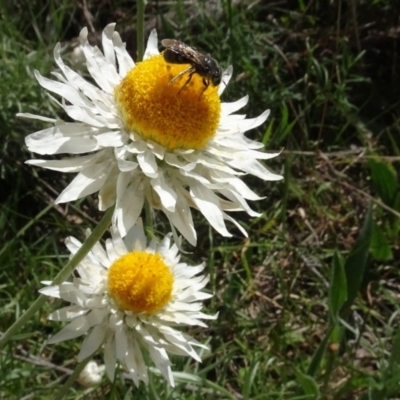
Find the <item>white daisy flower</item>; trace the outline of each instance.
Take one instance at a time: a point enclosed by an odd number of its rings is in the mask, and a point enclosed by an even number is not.
[[[78,357],[79,362],[90,356],[104,344],[104,360],[108,377],[113,381],[117,362],[126,369],[137,387],[140,380],[148,384],[148,372],[144,359],[143,350],[147,353],[170,385],[175,386],[168,353],[189,356],[200,362],[200,357],[193,347],[208,348],[190,336],[176,329],[177,326],[198,326],[207,327],[201,319],[217,319],[213,316],[202,313],[202,301],[213,296],[202,291],[208,282],[208,278],[201,274],[205,265],[192,266],[179,262],[178,247],[171,243],[170,235],[166,236],[159,244],[153,239],[148,246],[140,220],[123,240],[117,231],[112,231],[112,238],[106,241],[105,250],[98,242],[76,269],[80,277],[74,277],[72,282],[65,282],[59,285],[46,287],[40,290],[42,294],[62,299],[72,304],[54,312],[49,316],[50,320],[70,322],[64,328],[50,339],[48,343],[57,343],[87,334]],[[73,256],[80,249],[81,243],[71,236],[65,243]],[[52,282],[42,282],[48,286]]]
[[[43,77],[35,70],[35,76],[42,87],[62,98],[61,102],[51,97],[74,122],[68,122],[25,113],[18,116],[39,119],[54,125],[26,137],[26,145],[30,151],[43,155],[71,153],[76,157],[60,160],[29,160],[30,164],[58,171],[78,174],[56,200],[56,203],[69,202],[97,192],[99,196],[99,209],[103,211],[116,204],[113,221],[123,237],[139,218],[145,201],[168,217],[174,232],[176,227],[192,245],[196,245],[196,233],[192,218],[191,208],[198,209],[218,232],[227,237],[231,236],[224,221],[230,221],[246,234],[242,227],[225,212],[244,211],[251,216],[259,216],[249,207],[247,200],[261,199],[239,178],[245,174],[252,174],[264,180],[278,180],[282,178],[266,169],[258,160],[265,160],[278,155],[259,151],[264,144],[247,139],[243,133],[264,123],[268,116],[269,109],[255,119],[246,119],[244,115],[232,114],[248,103],[248,96],[232,103],[221,103],[220,96],[232,76],[231,66],[224,72],[220,86],[211,85],[205,90],[202,77],[195,72],[189,84],[185,85],[187,74],[171,83],[172,79],[187,68],[188,64],[169,64],[158,51],[156,31],[151,32],[143,61],[135,65],[118,33],[114,31],[115,24],[110,24],[104,29],[102,37],[103,52],[88,43],[86,27],[80,32],[80,42],[93,83],[89,82],[64,64],[60,56],[61,44],[55,46],[54,57],[61,72],[52,72],[57,81]]]
[[[94,360],[89,361],[81,372],[77,380],[82,386],[88,387],[93,386],[101,382],[103,376],[105,371],[105,365],[98,365]]]

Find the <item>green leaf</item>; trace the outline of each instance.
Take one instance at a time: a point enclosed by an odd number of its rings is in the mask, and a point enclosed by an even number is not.
[[[400,372],[400,329],[399,327],[394,335],[392,349],[386,369],[382,374],[382,378],[377,382],[374,380],[370,383],[368,392],[361,396],[359,400],[385,400],[394,395],[395,396],[400,392],[400,384],[399,380]]]
[[[321,362],[326,350],[329,341],[333,331],[334,325],[330,326],[323,340],[322,340],[314,354],[307,371],[308,376],[314,376]]]
[[[347,286],[346,275],[343,263],[338,253],[335,251],[333,258],[332,267],[332,271],[329,294],[328,305],[330,314],[332,321],[336,322],[340,311],[343,305],[347,299]]]
[[[400,328],[396,328],[398,329],[394,335],[392,350],[391,354],[390,352],[388,371],[392,371],[398,366],[400,366]]]
[[[394,376],[399,373],[400,361],[400,328],[398,328],[398,329],[394,336],[391,354],[390,354],[388,366],[387,370],[390,376]],[[397,375],[397,377],[397,383],[399,380]]]
[[[372,208],[370,206],[367,212],[364,223],[354,246],[347,258],[344,267],[346,275],[347,287],[347,300],[342,309],[348,310],[359,292],[365,273],[368,261],[368,257],[372,235]]]
[[[245,400],[253,398],[251,394],[252,390],[251,389],[255,387],[254,383],[260,363],[258,360],[256,363],[252,362],[251,366],[247,369],[246,373],[244,386],[243,389],[243,399]]]
[[[380,227],[375,223],[373,223],[372,236],[370,249],[371,253],[375,260],[380,261],[388,261],[393,259],[393,255],[390,247]]]
[[[398,190],[397,175],[395,170],[391,164],[371,159],[369,162],[371,173],[371,177],[373,185],[379,196],[383,201],[384,203],[393,208],[394,208],[394,203]]]
[[[262,143],[265,145],[267,145],[271,137],[273,131],[274,125],[274,119],[271,119],[269,124],[268,125],[266,130],[262,138]]]
[[[318,386],[316,382],[313,377],[304,373],[297,369],[295,369],[296,378],[304,393],[304,394],[308,396],[307,399],[313,400],[312,399],[318,400],[317,399],[319,398],[320,394]]]

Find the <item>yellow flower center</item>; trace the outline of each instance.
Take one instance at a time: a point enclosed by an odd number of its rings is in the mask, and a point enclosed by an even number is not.
[[[154,254],[138,251],[134,251],[121,257],[112,264],[108,271],[108,289],[110,294],[121,308],[125,310],[129,310],[135,313],[139,313],[143,312],[149,314],[156,312],[164,306],[172,297],[172,290],[174,278],[169,268],[164,262],[163,258],[158,254]]]
[[[187,72],[171,83],[171,80],[181,72],[190,67],[190,64],[170,64],[165,61],[162,54],[159,54],[139,63],[129,71],[115,90],[115,97],[123,118],[127,130],[137,132],[142,138],[152,140],[171,151],[175,149],[199,149],[205,147],[209,139],[214,136],[220,120],[221,106],[217,87],[213,86],[211,82],[206,91],[202,76],[194,72],[189,83],[187,83],[190,76]]]

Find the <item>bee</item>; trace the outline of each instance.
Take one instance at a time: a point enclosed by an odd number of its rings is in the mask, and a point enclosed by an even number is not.
[[[162,39],[162,44],[165,48],[163,55],[165,62],[173,64],[190,64],[190,67],[182,71],[173,78],[167,85],[170,85],[185,74],[189,74],[189,77],[179,92],[190,83],[192,76],[196,73],[202,77],[202,80],[205,87],[201,94],[207,89],[211,82],[212,86],[217,86],[221,83],[222,77],[222,69],[216,60],[212,58],[209,54],[205,54],[193,47],[191,47],[180,41],[172,39]]]

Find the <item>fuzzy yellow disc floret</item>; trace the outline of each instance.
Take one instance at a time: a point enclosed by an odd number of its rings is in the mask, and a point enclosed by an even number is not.
[[[174,279],[170,270],[160,255],[145,252],[135,251],[123,256],[113,263],[108,270],[108,292],[122,309],[131,311],[135,313],[143,313],[151,314],[161,309],[172,297],[172,291]]]
[[[215,135],[220,120],[221,106],[217,88],[210,84],[206,90],[201,76],[195,72],[187,85],[190,74],[186,73],[171,83],[172,79],[191,65],[171,64],[166,62],[161,53],[139,63],[129,71],[115,90],[115,97],[123,118],[126,129],[137,133],[143,138],[153,140],[169,150],[180,149],[199,149],[205,147],[209,139]]]

